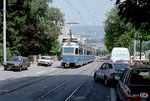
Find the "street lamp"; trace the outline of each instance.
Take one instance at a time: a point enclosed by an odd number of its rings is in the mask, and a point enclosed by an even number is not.
[[[3,0],[3,50],[4,62],[6,62],[6,0]]]

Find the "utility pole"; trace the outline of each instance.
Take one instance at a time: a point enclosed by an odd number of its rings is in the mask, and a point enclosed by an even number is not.
[[[3,0],[3,52],[4,62],[6,62],[6,0]]]

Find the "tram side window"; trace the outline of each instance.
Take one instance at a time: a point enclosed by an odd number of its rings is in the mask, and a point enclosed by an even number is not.
[[[79,54],[78,48],[76,48],[75,53],[75,54]]]
[[[89,51],[87,51],[87,55],[91,55],[91,52]]]
[[[79,54],[82,55],[83,55],[83,49],[81,48],[79,48]]]
[[[87,51],[88,50],[84,49],[84,55],[87,55]]]

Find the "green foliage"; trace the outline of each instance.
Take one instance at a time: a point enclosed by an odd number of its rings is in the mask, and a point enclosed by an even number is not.
[[[4,58],[3,57],[3,44],[0,44],[0,59]],[[12,55],[9,48],[6,49],[7,53],[7,58],[10,58]]]
[[[24,55],[22,56],[34,55],[38,54],[49,55],[60,54],[57,49],[57,46],[59,46],[59,43],[56,42],[58,37],[60,33],[60,31],[57,24],[63,24],[64,21],[63,16],[64,16],[60,11],[59,9],[55,8],[51,8],[47,5],[53,1],[51,0],[7,0],[6,5],[7,3],[7,34],[7,47],[9,48],[11,55]],[[0,41],[2,44],[3,40],[2,28],[3,24],[2,22],[3,13],[2,6],[0,6]],[[0,0],[0,4],[3,4],[3,0]],[[52,43],[54,42],[55,44]],[[53,52],[50,51],[52,50]]]
[[[118,5],[119,11],[119,17],[120,15],[122,19],[125,19],[125,23],[129,23],[128,22],[132,23],[135,27],[137,29],[139,29],[141,27],[142,23],[145,23],[146,25],[144,29],[147,30],[149,29],[150,25],[150,1],[148,0],[116,0],[116,4]]]
[[[127,24],[127,25],[124,24],[124,20],[121,20],[119,16],[118,17],[118,12],[119,12],[117,8],[116,7],[110,11],[107,15],[107,19],[105,21],[105,34],[106,32],[104,39],[105,46],[106,46],[109,52],[111,51],[113,47],[125,47],[129,48],[132,43],[132,39],[133,40],[131,36],[132,36],[133,30],[133,28],[131,24]]]
[[[60,43],[56,40],[57,41],[53,41],[53,45],[54,44],[51,50],[50,51],[52,55],[57,55],[58,57],[61,53],[61,47]]]
[[[150,39],[150,29],[146,30],[145,29],[146,25],[147,24],[143,23],[142,24],[138,30],[137,29],[136,33],[135,37],[136,35],[135,39],[137,40],[144,41],[149,41]]]
[[[56,8],[48,8],[48,11],[47,9],[45,20],[46,18],[46,22],[50,24],[53,23],[57,25],[58,23],[63,24],[64,22],[63,16],[64,16],[60,11],[60,9]]]
[[[142,47],[141,53],[142,52],[146,52],[144,51],[150,50],[150,42],[143,42]],[[140,52],[140,44],[141,43],[137,42],[136,47],[137,52]]]

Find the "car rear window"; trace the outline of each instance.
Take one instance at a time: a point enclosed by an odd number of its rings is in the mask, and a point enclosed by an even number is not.
[[[41,57],[41,59],[48,60],[50,60],[50,58],[46,57]]]
[[[123,70],[128,67],[130,67],[130,65],[128,64],[114,64],[114,69],[117,71]]]
[[[11,61],[17,61],[22,62],[22,58],[18,57],[12,57],[8,60]]]
[[[132,71],[130,79],[130,84],[143,85],[150,85],[150,69],[141,69],[143,70],[137,69],[136,69],[132,70]]]

